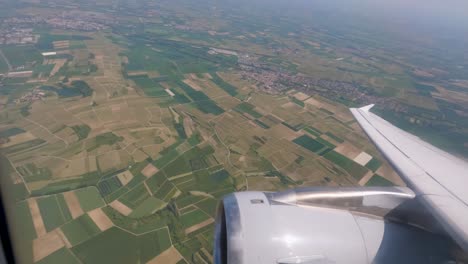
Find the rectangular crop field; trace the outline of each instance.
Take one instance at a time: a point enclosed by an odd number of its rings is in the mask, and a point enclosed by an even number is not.
[[[303,135],[293,140],[294,143],[303,147],[315,153],[316,153],[325,148],[325,145],[317,141],[306,135]]]
[[[41,198],[38,198],[37,201],[44,223],[46,230],[49,232],[56,228],[65,223],[65,219],[62,211],[61,210],[55,195],[45,197]]]
[[[207,214],[200,210],[195,210],[183,215],[181,215],[180,218],[181,223],[187,228],[200,223],[210,218],[209,217]]]
[[[331,152],[326,153],[323,157],[331,161],[348,172],[351,176],[358,180],[359,180],[368,172],[367,168],[364,167],[344,156],[334,151],[329,151]]]
[[[74,246],[85,241],[100,232],[100,229],[88,215],[89,214],[84,214],[78,218],[66,224],[61,228],[63,232],[68,239],[70,243]]]
[[[114,227],[101,233],[89,240],[74,247],[72,250],[83,263],[144,263],[152,259],[171,246],[169,234],[166,229],[163,229],[145,234],[137,237],[118,228]]]
[[[77,196],[80,203],[82,209],[86,212],[90,211],[97,208],[105,206],[104,202],[99,194],[98,190],[94,187],[88,187],[88,188],[76,190],[75,192]]]

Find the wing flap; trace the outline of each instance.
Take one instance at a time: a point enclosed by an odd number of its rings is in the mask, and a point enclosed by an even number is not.
[[[350,110],[366,133],[397,171],[403,179],[415,192],[443,225],[446,230],[464,249],[468,250],[468,166],[465,162],[448,153],[436,148],[416,137],[396,127],[369,111],[372,105],[357,109]]]

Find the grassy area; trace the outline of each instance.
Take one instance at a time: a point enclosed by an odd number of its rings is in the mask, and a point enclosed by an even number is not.
[[[298,105],[299,106],[303,108],[304,106],[305,108],[305,103],[302,101],[294,97],[290,97],[291,101]]]
[[[104,206],[105,204],[100,195],[99,194],[98,190],[94,187],[87,187],[89,188],[80,189],[75,191],[76,196],[77,196],[80,203],[82,209],[86,212],[90,211],[97,208]]]
[[[59,97],[64,98],[79,96],[83,97],[87,97],[92,95],[93,91],[89,85],[84,81],[78,80],[74,80],[76,81],[72,81],[70,86],[62,83],[59,84],[58,87],[54,86],[41,86],[40,88],[43,90],[47,91],[51,91],[57,93]]]
[[[3,57],[4,56],[0,56],[0,73],[7,73],[9,70],[8,64],[7,63]],[[1,47],[0,49],[1,51]]]
[[[210,146],[202,148],[196,146],[191,149],[180,156],[167,165],[164,169],[165,174],[169,177],[175,176],[186,173],[206,168],[207,164],[205,160],[206,157],[214,152],[214,149]]]
[[[5,154],[9,154],[13,153],[27,150],[38,146],[46,142],[45,140],[37,138],[23,143],[18,144],[5,148],[2,149],[2,153]]]
[[[56,195],[57,201],[58,203],[64,218],[65,222],[72,220],[72,216],[67,204],[63,195],[64,194],[58,194]]]
[[[131,190],[121,197],[119,198],[119,202],[120,201],[129,207],[133,209],[137,207],[150,196],[143,183],[140,183],[139,185]]]
[[[215,115],[219,115],[223,113],[225,111],[220,107],[213,101],[204,93],[200,91],[194,90],[193,88],[181,81],[177,81],[177,85],[191,98],[197,108],[204,113],[210,113]]]
[[[23,201],[21,202],[16,204],[16,205],[13,211],[14,213],[14,219],[17,221],[15,225],[13,225],[21,228],[21,236],[25,239],[32,240],[36,238],[37,236],[32,219],[32,216],[30,211],[29,206],[27,201]]]
[[[146,181],[147,186],[149,187],[152,193],[155,193],[162,185],[166,180],[166,178],[163,172],[161,171],[160,171],[148,179]]]
[[[334,149],[336,146],[328,141],[320,137],[317,137],[316,140],[317,141],[328,147],[332,149]]]
[[[374,157],[364,166],[366,167],[374,172],[378,170],[382,164],[382,162]]]
[[[108,178],[98,183],[97,187],[102,197],[105,197],[116,191],[122,187],[122,185],[120,181],[117,177],[110,177],[112,178]]]
[[[64,247],[46,257],[38,262],[35,263],[40,264],[61,264],[65,263],[70,264],[78,264],[80,263],[67,248]]]
[[[207,214],[200,210],[195,210],[183,215],[180,216],[180,220],[183,225],[183,226],[187,228],[202,222],[210,218],[209,217]]]
[[[213,77],[212,78],[211,80],[219,87],[232,96],[236,96],[238,94],[237,89],[237,88],[230,84],[226,82],[220,77],[215,73],[211,73],[209,74]]]
[[[165,97],[169,96],[167,92],[166,93],[165,88],[158,83],[149,78],[146,74],[141,76],[129,77],[128,78],[135,82],[136,85],[142,89],[147,96],[158,97]]]
[[[91,130],[91,128],[87,125],[76,125],[71,127],[76,134],[78,136],[79,140],[86,139],[88,136]]]
[[[44,197],[42,198],[38,198],[37,201],[40,211],[46,230],[49,232],[56,228],[65,223],[65,219],[55,196],[56,195]]]
[[[314,136],[319,137],[322,133],[319,131],[310,127],[307,127],[303,128],[305,131]]]
[[[366,184],[366,186],[384,186],[382,187],[394,186],[394,184],[388,180],[381,176],[377,174],[375,174]]]
[[[326,132],[325,134],[334,140],[340,143],[344,143],[344,140],[342,139],[330,132]]]
[[[108,133],[104,133],[97,136],[92,140],[88,142],[87,143],[87,151],[92,151],[98,148],[103,145],[112,145],[118,142],[119,142],[123,141],[123,137],[118,136],[111,132],[106,132]]]
[[[0,48],[3,52],[3,53],[7,58],[13,68],[24,66],[25,67],[23,70],[31,69],[34,64],[42,64],[43,58],[40,52],[35,47],[27,45],[21,45],[23,46],[17,45],[13,46],[12,44],[7,46],[1,46]]]
[[[63,232],[71,244],[75,246],[83,242],[100,233],[100,229],[98,227],[90,217],[86,213],[78,218],[66,224],[61,228]]]
[[[259,118],[263,116],[262,115],[254,110],[255,106],[246,102],[243,102],[235,107],[234,110],[235,110],[242,113],[246,113],[250,115],[255,118]]]
[[[136,207],[129,216],[129,217],[134,218],[139,218],[150,215],[156,211],[164,207],[166,204],[165,202],[152,196],[150,196]]]
[[[167,202],[169,201],[171,197],[167,195],[170,194],[172,192],[175,187],[171,182],[167,181],[157,190],[157,192],[153,194],[156,197]]]
[[[316,153],[325,148],[325,145],[317,141],[306,135],[303,135],[293,140],[293,142],[315,153]]]
[[[26,131],[20,128],[15,127],[13,128],[12,128],[0,131],[0,138],[6,138],[20,134],[26,132]]]
[[[111,228],[89,240],[74,247],[72,250],[83,263],[144,263],[150,260],[171,246],[169,235],[166,229],[162,229],[158,231],[151,232],[138,237],[121,230],[118,228]]]
[[[346,157],[337,152],[333,151],[329,151],[331,152],[326,153],[323,157],[331,161],[348,172],[349,174],[357,180],[360,180],[368,171],[366,168],[360,165]]]
[[[52,172],[47,168],[38,168],[35,164],[31,163],[28,163],[22,166],[18,167],[17,166],[17,171],[23,176],[26,182],[30,182],[44,180],[48,180],[52,177]]]

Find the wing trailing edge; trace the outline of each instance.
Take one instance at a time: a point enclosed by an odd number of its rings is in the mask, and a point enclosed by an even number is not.
[[[367,135],[404,180],[441,224],[449,235],[466,251],[468,251],[468,193],[467,189],[468,183],[468,164],[462,160],[425,142],[419,138],[400,129],[369,111],[375,105],[369,105],[361,108],[352,108],[351,112]]]

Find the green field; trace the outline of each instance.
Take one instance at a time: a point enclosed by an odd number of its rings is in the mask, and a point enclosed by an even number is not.
[[[56,228],[65,223],[65,221],[62,210],[60,208],[59,204],[55,195],[45,197],[41,198],[38,198],[37,201],[46,230],[49,232]]]
[[[76,134],[78,136],[79,140],[85,139],[87,138],[89,133],[91,130],[91,128],[87,125],[76,125],[71,127]]]
[[[177,85],[192,99],[193,103],[198,109],[204,113],[218,115],[222,114],[225,111],[220,107],[204,93],[200,91],[194,90],[193,88],[181,81],[176,81]]]
[[[115,192],[121,188],[122,186],[121,182],[120,181],[117,177],[110,177],[112,178],[103,179],[105,180],[99,182],[97,187],[102,197],[105,197]]]
[[[82,209],[86,212],[87,212],[100,207],[103,207],[105,204],[100,195],[99,194],[98,190],[94,187],[88,187],[88,188],[76,190],[75,193],[77,196],[80,203]]]
[[[38,168],[35,164],[31,163],[29,163],[17,168],[17,171],[23,176],[26,182],[41,180],[47,180],[51,178],[51,171],[47,168]]]
[[[63,263],[72,264],[78,264],[80,263],[67,248],[64,247],[51,254],[43,259],[35,263],[42,264],[65,264]]]
[[[187,228],[202,222],[210,218],[209,217],[207,214],[200,210],[195,210],[180,216],[180,220],[183,225],[183,226]]]
[[[72,216],[64,197],[63,194],[57,194],[56,196],[58,204],[59,204],[61,211],[65,220],[65,222],[72,220]]]
[[[5,138],[13,136],[26,132],[26,131],[20,128],[15,127],[13,128],[12,128],[0,131],[0,138]]]
[[[158,97],[165,97],[169,96],[164,87],[163,87],[158,83],[149,78],[147,75],[145,75],[141,76],[129,77],[129,79],[133,80],[137,86],[141,88],[147,96]]]
[[[61,228],[63,232],[69,241],[73,246],[77,245],[83,242],[100,233],[100,229],[98,227],[88,215],[89,214],[84,214],[78,218],[66,224]]]
[[[359,180],[369,171],[364,167],[363,167],[355,162],[344,156],[335,151],[331,151],[327,153],[323,156],[323,157],[331,161],[348,172],[349,174],[357,180]]]
[[[212,77],[212,81],[219,87],[232,96],[236,96],[238,94],[237,89],[237,88],[230,84],[226,82],[220,77],[215,73],[210,73],[210,74]]]
[[[156,197],[167,202],[169,201],[171,197],[169,196],[168,195],[173,191],[175,187],[170,181],[166,181],[157,191],[154,195]]]
[[[254,110],[255,106],[246,102],[243,102],[235,107],[234,110],[235,110],[242,113],[246,113],[250,115],[255,118],[261,118],[262,116],[262,115]]]
[[[119,202],[120,201],[129,207],[133,209],[137,207],[150,196],[143,183],[141,183],[124,195],[119,198]]]
[[[388,180],[377,174],[375,174],[366,184],[366,186],[384,186],[382,187],[394,186],[394,184]]]
[[[331,138],[340,143],[344,143],[344,140],[338,137],[332,133],[330,132],[326,132],[325,134],[329,136]]]
[[[212,154],[214,150],[211,146],[202,148],[196,146],[174,160],[170,163],[163,169],[165,174],[169,177],[175,176],[186,173],[206,168],[207,166],[205,159],[207,156]]]
[[[31,240],[36,238],[37,237],[35,229],[32,220],[32,216],[30,211],[29,206],[27,201],[18,202],[14,209],[15,216],[16,217],[14,218],[19,220],[18,224],[12,225],[21,228],[21,234],[24,239],[29,239]]]
[[[34,63],[42,64],[43,59],[41,54],[35,47],[26,45],[24,46],[15,46],[10,45],[6,46],[1,46],[0,48],[3,52],[12,66],[12,67],[17,68],[15,67],[25,66],[24,70],[31,69],[32,64]]]
[[[166,229],[162,229],[158,231],[151,232],[140,236],[135,236],[119,229],[120,228],[111,228],[89,240],[74,247],[72,250],[83,263],[144,263],[150,260],[171,246],[169,235]]]
[[[133,210],[129,217],[134,218],[139,218],[150,215],[159,209],[163,208],[166,204],[165,202],[152,196],[151,196],[142,202],[135,208]]]
[[[306,135],[303,135],[293,140],[293,142],[315,153],[316,153],[325,148],[325,145],[317,141]]]
[[[364,166],[366,167],[374,172],[378,170],[382,164],[382,162],[374,157]]]
[[[112,145],[123,140],[123,138],[119,136],[118,136],[111,132],[107,132],[96,136],[95,138],[88,141],[87,142],[86,147],[87,145],[87,151],[92,151],[104,145]]]
[[[319,137],[322,133],[316,129],[314,129],[310,127],[305,127],[304,130],[314,136]]]

